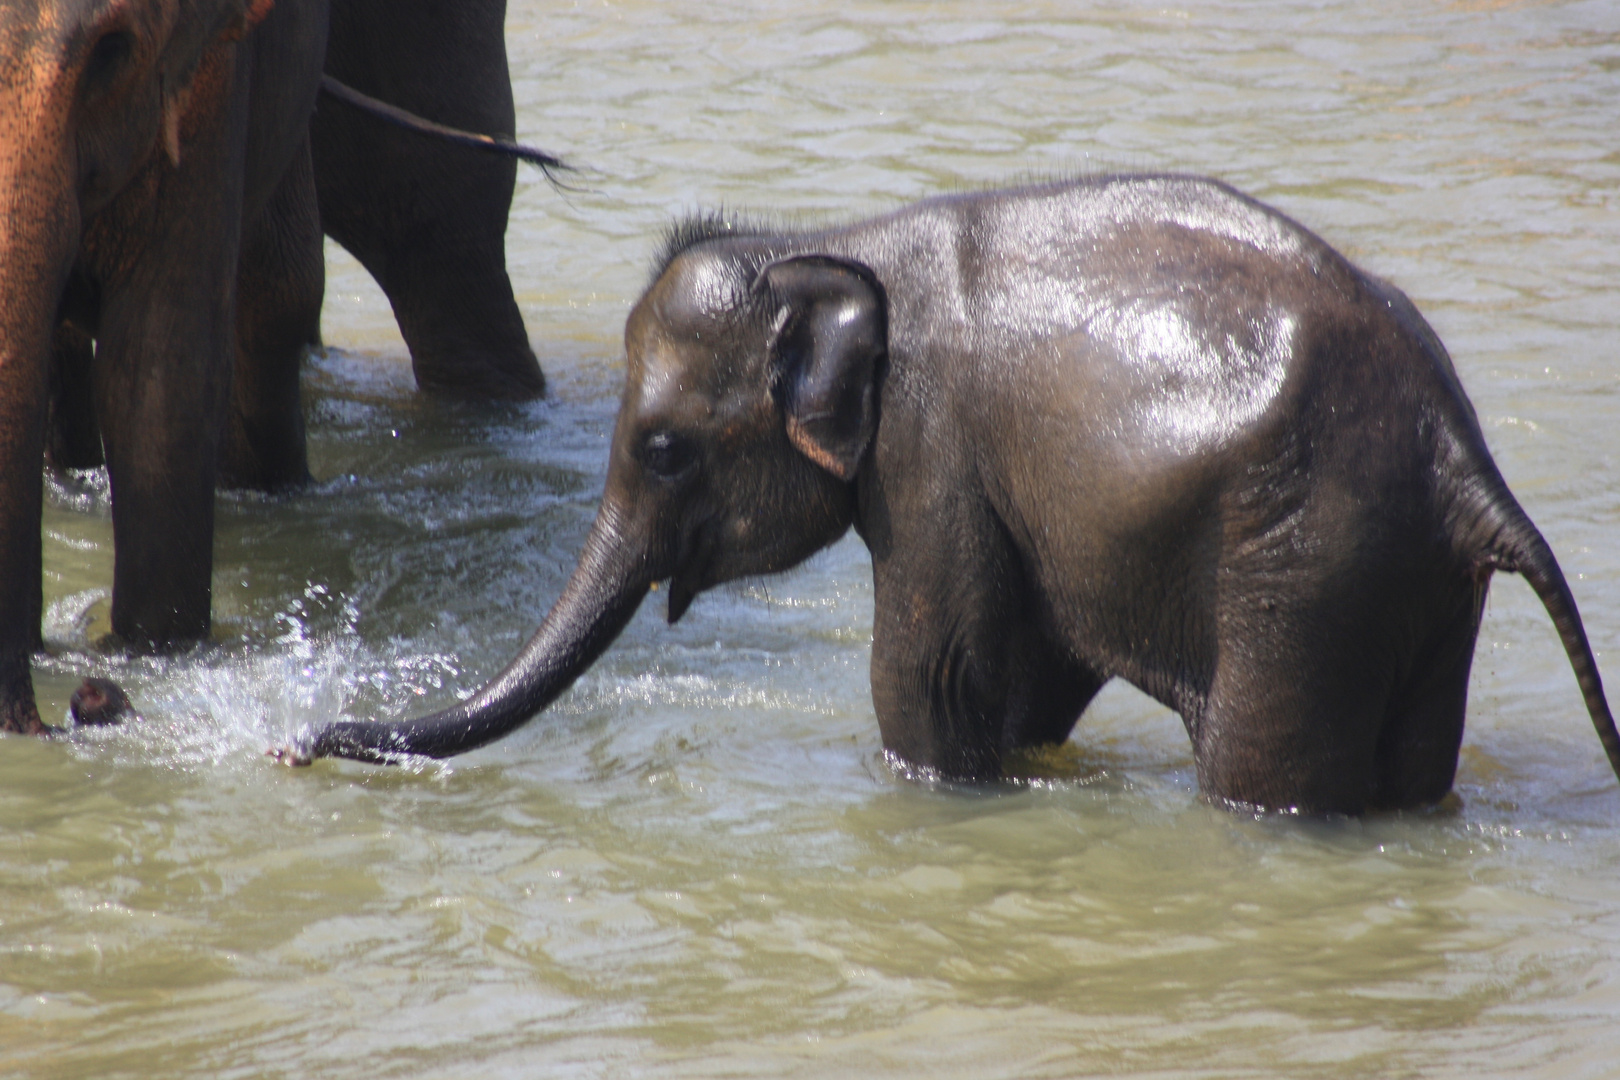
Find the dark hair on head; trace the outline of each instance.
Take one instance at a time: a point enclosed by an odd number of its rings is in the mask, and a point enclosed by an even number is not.
[[[652,263],[649,283],[657,280],[679,256],[693,247],[711,240],[727,238],[771,235],[775,232],[763,223],[728,212],[723,208],[701,212],[676,221],[666,231]]]

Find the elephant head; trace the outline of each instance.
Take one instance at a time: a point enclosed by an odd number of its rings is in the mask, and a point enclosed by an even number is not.
[[[0,195],[6,211],[0,236],[0,272],[9,286],[31,283],[30,271],[56,271],[43,275],[59,289],[84,221],[118,194],[161,144],[172,161],[180,155],[180,128],[196,71],[207,49],[223,41],[236,40],[271,10],[274,0],[72,0],[9,5],[0,15],[0,104]]]
[[[54,3],[25,1],[0,7],[0,730],[40,730],[29,674],[28,653],[39,644],[41,596],[40,482],[52,337],[88,220],[136,183],[156,154],[177,161],[198,70],[211,46],[239,37],[269,12],[273,0],[66,0]]]
[[[844,534],[855,516],[855,478],[874,434],[887,344],[887,299],[881,282],[862,264],[819,253],[773,258],[761,247],[716,240],[677,251],[635,306],[626,325],[627,373],[601,506],[574,572],[540,629],[508,667],[467,702],[430,716],[398,724],[339,721],[292,757],[339,756],[383,762],[408,754],[443,757],[475,748],[515,729],[561,694],[613,641],[655,583],[668,580],[668,620],[678,621],[697,593],[731,579],[786,570]]]

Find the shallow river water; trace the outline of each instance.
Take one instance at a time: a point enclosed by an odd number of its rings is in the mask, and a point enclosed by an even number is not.
[[[1620,800],[1547,617],[1518,578],[1497,579],[1480,642],[1455,805],[1427,813],[1328,822],[1232,814],[1199,803],[1180,721],[1129,688],[1109,688],[1061,751],[1018,763],[1002,787],[939,789],[894,774],[882,757],[867,684],[872,592],[865,550],[851,537],[792,575],[717,589],[669,629],[656,593],[614,649],[551,711],[503,742],[450,763],[392,770],[329,762],[291,771],[264,757],[266,746],[321,718],[394,716],[451,703],[504,665],[558,592],[594,510],[622,367],[621,327],[664,228],[684,214],[721,204],[810,223],[880,212],[915,198],[1029,177],[1150,168],[1214,173],[1279,206],[1412,295],[1450,347],[1505,475],[1562,560],[1611,683],[1620,685],[1620,23],[1613,2],[1207,2],[1183,9],[1125,3],[542,3],[514,0],[508,23],[521,136],[590,168],[566,198],[526,171],[513,210],[509,265],[553,397],[532,407],[474,408],[420,399],[383,297],[343,252],[331,250],[324,352],[306,378],[315,485],[290,497],[220,496],[213,648],[165,661],[102,654],[112,559],[103,477],[49,479],[47,655],[36,660],[43,712],[56,722],[83,673],[120,678],[146,720],[63,740],[0,739],[0,1077],[1003,1076],[1620,1076]]]

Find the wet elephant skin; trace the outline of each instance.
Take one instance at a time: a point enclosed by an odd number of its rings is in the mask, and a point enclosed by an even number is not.
[[[1009,749],[1064,740],[1104,681],[1122,677],[1182,715],[1205,797],[1246,807],[1344,813],[1434,803],[1451,788],[1462,734],[1470,665],[1489,578],[1498,570],[1524,574],[1553,618],[1610,761],[1620,775],[1620,743],[1573,598],[1550,550],[1502,481],[1445,349],[1402,292],[1358,269],[1301,225],[1215,181],[1183,176],[1118,176],[933,199],[873,220],[819,232],[784,233],[714,217],[677,228],[626,325],[627,376],[600,510],[574,573],[537,633],[506,670],[461,705],[401,723],[334,722],[289,757],[332,755],[379,761],[460,753],[510,732],[552,701],[611,643],[654,583],[667,580],[671,622],[705,589],[732,578],[785,570],[854,527],[871,550],[876,598],[870,682],[885,749],[924,774],[969,781],[995,778]]]
[[[104,451],[112,492],[115,553],[112,616],[114,634],[136,648],[167,647],[204,638],[209,632],[214,489],[221,476],[254,472],[254,440],[291,441],[301,456],[277,464],[287,481],[303,478],[302,433],[296,407],[296,351],[319,310],[318,234],[306,128],[319,82],[328,21],[322,0],[66,0],[6,7],[0,16],[0,329],[0,730],[41,731],[29,673],[28,652],[40,644],[40,470],[48,437],[65,465]],[[278,296],[238,306],[260,273],[282,284]],[[265,240],[293,229],[278,255]],[[236,379],[239,362],[261,379]],[[293,334],[261,332],[288,325]]]
[[[446,147],[432,138],[385,125],[345,104],[323,99],[311,123],[315,179],[324,231],[357,257],[389,297],[421,389],[457,397],[525,400],[542,396],[546,383],[529,343],[506,270],[505,235],[517,168],[513,159]],[[474,0],[450,4],[424,0],[333,0],[326,72],[352,88],[440,123],[480,133],[513,136],[515,117],[504,36],[505,0]]]

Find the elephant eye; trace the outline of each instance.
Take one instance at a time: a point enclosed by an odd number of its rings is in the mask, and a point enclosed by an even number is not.
[[[94,93],[105,88],[114,81],[133,56],[135,49],[135,40],[132,34],[123,30],[115,30],[105,34],[97,40],[91,51],[82,76],[83,85],[88,92]]]
[[[696,465],[697,457],[696,446],[689,440],[671,431],[658,431],[648,436],[642,447],[642,459],[648,470],[662,479],[678,479]]]

